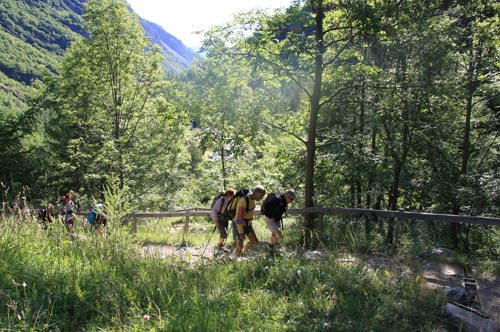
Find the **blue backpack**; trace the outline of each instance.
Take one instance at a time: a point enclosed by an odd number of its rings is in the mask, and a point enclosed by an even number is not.
[[[93,207],[92,208],[87,215],[87,221],[88,221],[90,225],[94,226],[96,222],[97,217],[99,212],[97,211],[102,211],[103,209],[103,205],[102,203],[98,203]]]

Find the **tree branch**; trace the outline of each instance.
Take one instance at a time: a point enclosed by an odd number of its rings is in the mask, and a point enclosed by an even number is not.
[[[305,145],[307,145],[307,141],[290,131],[280,126],[270,123],[266,121],[263,121],[262,123],[269,126],[280,130],[289,134],[294,137],[298,140]]]

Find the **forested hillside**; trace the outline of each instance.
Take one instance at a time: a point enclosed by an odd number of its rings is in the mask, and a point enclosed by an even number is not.
[[[0,71],[12,79],[29,85],[35,78],[39,78],[44,70],[55,71],[57,66],[58,59],[74,40],[84,36],[82,15],[84,10],[83,5],[85,1],[81,0],[61,0],[48,2],[33,0],[5,0],[0,3]],[[193,59],[194,54],[177,39],[163,30],[160,26],[141,19],[142,24],[146,31],[158,45],[162,46],[165,55],[169,55],[170,59],[166,59],[165,64],[169,69],[178,71],[186,68]]]

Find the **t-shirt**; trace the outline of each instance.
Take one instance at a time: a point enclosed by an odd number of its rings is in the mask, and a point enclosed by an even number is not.
[[[229,201],[226,197],[222,196],[215,203],[211,212],[211,216],[213,221],[216,222],[219,220],[219,216],[224,212],[229,202]]]
[[[250,195],[248,195],[248,208],[247,205],[247,199],[245,199],[245,197],[240,198],[237,203],[236,210],[237,211],[236,216],[236,225],[240,234],[244,233],[244,225],[250,225],[252,220],[254,216],[254,211],[256,206],[256,202],[250,198]],[[240,220],[238,220],[240,207],[241,209],[242,207],[243,211],[242,219],[243,223],[239,223]]]

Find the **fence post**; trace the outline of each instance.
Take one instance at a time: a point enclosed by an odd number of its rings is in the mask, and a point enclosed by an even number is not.
[[[136,213],[134,210],[132,213],[132,232],[133,234],[137,234],[137,222],[138,224]]]
[[[183,236],[182,244],[181,245],[182,247],[186,247],[187,245],[187,233],[189,229],[190,216],[189,215],[187,211],[186,212],[185,223],[184,227]]]

